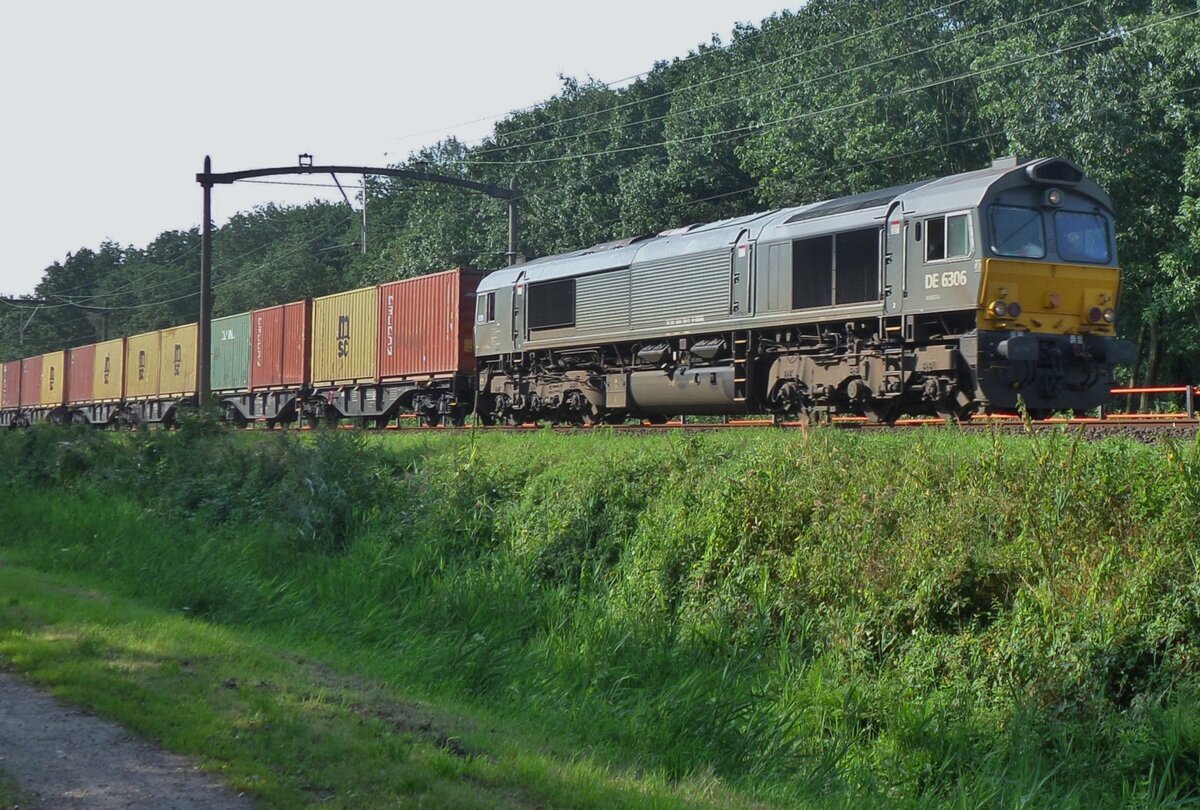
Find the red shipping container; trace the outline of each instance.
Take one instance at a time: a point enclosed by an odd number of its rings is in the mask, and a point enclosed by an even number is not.
[[[0,391],[0,408],[7,409],[17,408],[20,404],[21,378],[21,360],[6,362],[3,367],[2,379],[3,387]]]
[[[41,386],[42,356],[38,356],[21,360],[21,380],[20,403],[21,407],[37,407],[41,400]]]
[[[440,375],[456,372],[469,372],[475,369],[473,334],[476,289],[484,275],[482,271],[459,269],[379,285],[379,334],[378,376],[383,379],[407,376]]]
[[[309,329],[311,302],[306,300],[252,311],[251,316],[251,362],[249,382],[251,389],[304,386],[309,382]]]
[[[70,349],[67,354],[67,400],[68,404],[91,402],[93,398],[96,344]]]

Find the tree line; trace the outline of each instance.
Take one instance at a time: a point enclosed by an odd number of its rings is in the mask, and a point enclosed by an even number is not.
[[[1200,11],[1195,0],[812,0],[797,11],[783,11],[670,59],[621,87],[566,76],[556,96],[503,118],[480,143],[466,144],[452,137],[418,150],[400,165],[504,185],[515,177],[521,190],[521,252],[531,257],[778,206],[795,205],[982,167],[1000,155],[1062,156],[1080,163],[1114,198],[1125,287],[1119,331],[1139,344],[1136,382],[1200,381]],[[371,220],[366,254],[359,250],[359,216],[344,205],[265,206],[235,216],[214,235],[214,312],[220,315],[461,265],[498,268],[506,248],[507,222],[504,203],[456,189],[400,179],[370,178],[365,196]],[[198,306],[199,234],[194,230],[165,232],[143,248],[109,243],[79,250],[47,268],[33,296],[0,302],[0,357],[13,358],[193,320]]]

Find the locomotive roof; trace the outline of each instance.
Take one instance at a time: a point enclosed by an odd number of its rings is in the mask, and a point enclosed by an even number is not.
[[[527,281],[534,282],[625,267],[658,258],[710,251],[731,246],[743,230],[748,230],[752,239],[774,241],[872,226],[881,221],[894,201],[901,199],[905,213],[948,212],[978,207],[989,193],[1032,183],[1058,183],[1073,186],[1111,211],[1112,205],[1108,195],[1072,162],[1057,158],[1026,160],[1004,157],[985,169],[798,206],[768,211],[710,223],[685,226],[654,235],[630,237],[563,254],[542,257],[523,264],[495,271],[485,278],[478,289],[483,292],[512,284],[523,271]]]

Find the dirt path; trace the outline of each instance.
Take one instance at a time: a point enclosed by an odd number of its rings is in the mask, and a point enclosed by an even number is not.
[[[29,798],[32,808],[167,810],[246,810],[254,806],[249,799],[239,797],[210,775],[199,772],[187,758],[165,752],[137,739],[120,726],[65,706],[0,668],[0,771],[9,776]]]

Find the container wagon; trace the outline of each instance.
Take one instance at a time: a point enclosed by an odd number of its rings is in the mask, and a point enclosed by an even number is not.
[[[313,299],[311,349],[312,389],[302,408],[310,423],[356,417],[366,424],[383,425],[403,412],[416,413],[426,425],[462,423],[473,405],[474,345],[472,332],[476,290],[485,273],[461,268]]]
[[[121,418],[127,424],[174,422],[180,405],[194,404],[196,391],[196,372],[197,324],[188,324],[133,336],[126,339],[124,358],[124,370],[125,400]]]
[[[4,363],[0,370],[0,427],[12,427],[25,426],[27,423],[22,414],[20,400],[22,373],[22,360],[15,360]]]
[[[67,389],[66,370],[66,351],[58,351],[6,363],[3,367],[0,396],[0,427],[22,427],[41,422],[61,423],[67,418],[66,393]]]
[[[308,391],[309,325],[311,306],[308,299],[213,320],[212,341],[212,387],[226,420],[238,424],[258,422],[287,424],[296,420],[299,413],[297,405]]]

